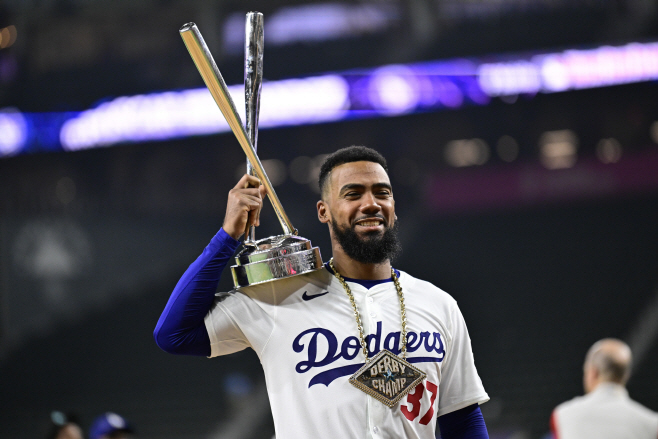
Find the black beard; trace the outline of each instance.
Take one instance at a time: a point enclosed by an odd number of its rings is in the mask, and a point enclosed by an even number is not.
[[[378,232],[371,232],[363,239],[358,236],[353,227],[347,227],[340,229],[332,220],[331,225],[334,236],[345,252],[350,258],[358,262],[366,264],[376,264],[384,262],[388,259],[392,260],[401,252],[401,248],[398,237],[398,222],[396,221],[392,227],[386,227],[383,235],[379,236]]]

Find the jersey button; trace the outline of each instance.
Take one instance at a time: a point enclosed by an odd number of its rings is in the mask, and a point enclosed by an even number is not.
[[[374,302],[374,299],[371,297],[369,297],[368,300],[371,304],[372,303]]]
[[[374,428],[373,426],[373,432],[374,434],[378,434],[379,433],[379,429],[376,425]]]

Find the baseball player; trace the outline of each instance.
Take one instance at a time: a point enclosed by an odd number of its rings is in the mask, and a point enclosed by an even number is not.
[[[434,438],[437,421],[443,438],[489,438],[479,405],[489,400],[476,370],[466,325],[455,300],[437,287],[391,267],[391,259],[399,249],[395,205],[385,159],[373,149],[352,146],[331,154],[322,165],[319,180],[322,198],[317,204],[318,219],[329,227],[333,258],[319,271],[215,295],[220,274],[238,246],[238,240],[248,224],[258,225],[264,192],[257,179],[246,174],[229,193],[224,225],[180,280],[170,298],[153,334],[158,345],[169,353],[215,357],[250,348],[257,352],[264,369],[277,438]]]
[[[625,385],[630,376],[632,354],[628,344],[616,339],[604,339],[595,343],[588,351],[584,366],[584,384],[585,396],[577,397],[556,407],[551,417],[551,429],[555,438],[562,439],[597,438],[602,439],[658,439],[658,414],[630,399]]]

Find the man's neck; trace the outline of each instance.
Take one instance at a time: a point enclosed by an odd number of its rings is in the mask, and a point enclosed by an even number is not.
[[[624,385],[620,383],[611,381],[607,381],[601,380],[603,381],[599,381],[596,385],[589,393],[606,389],[625,389]]]
[[[340,247],[339,249],[333,248],[333,262],[334,266],[341,276],[352,279],[367,280],[378,280],[389,279],[391,276],[391,265],[388,259],[381,263],[377,264],[367,264],[356,261],[351,258],[344,253]]]

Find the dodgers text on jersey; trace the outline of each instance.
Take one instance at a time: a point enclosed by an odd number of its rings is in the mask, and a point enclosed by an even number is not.
[[[297,335],[293,342],[292,347],[295,353],[303,353],[306,359],[297,363],[295,368],[296,372],[302,374],[318,368],[323,368],[341,359],[350,360],[354,359],[361,351],[359,339],[355,336],[349,336],[340,343],[335,335],[331,330],[323,328],[310,328]],[[406,358],[409,363],[433,362],[441,363],[445,356],[444,340],[441,334],[437,332],[421,332],[407,331],[407,353],[426,352],[428,356],[415,356]],[[378,321],[376,333],[365,336],[370,358],[378,353],[383,347],[398,355],[400,351],[400,331],[383,335],[383,323]],[[361,362],[323,370],[312,377],[309,382],[309,387],[318,384],[328,385],[337,378],[351,375],[360,369],[365,363]]]

